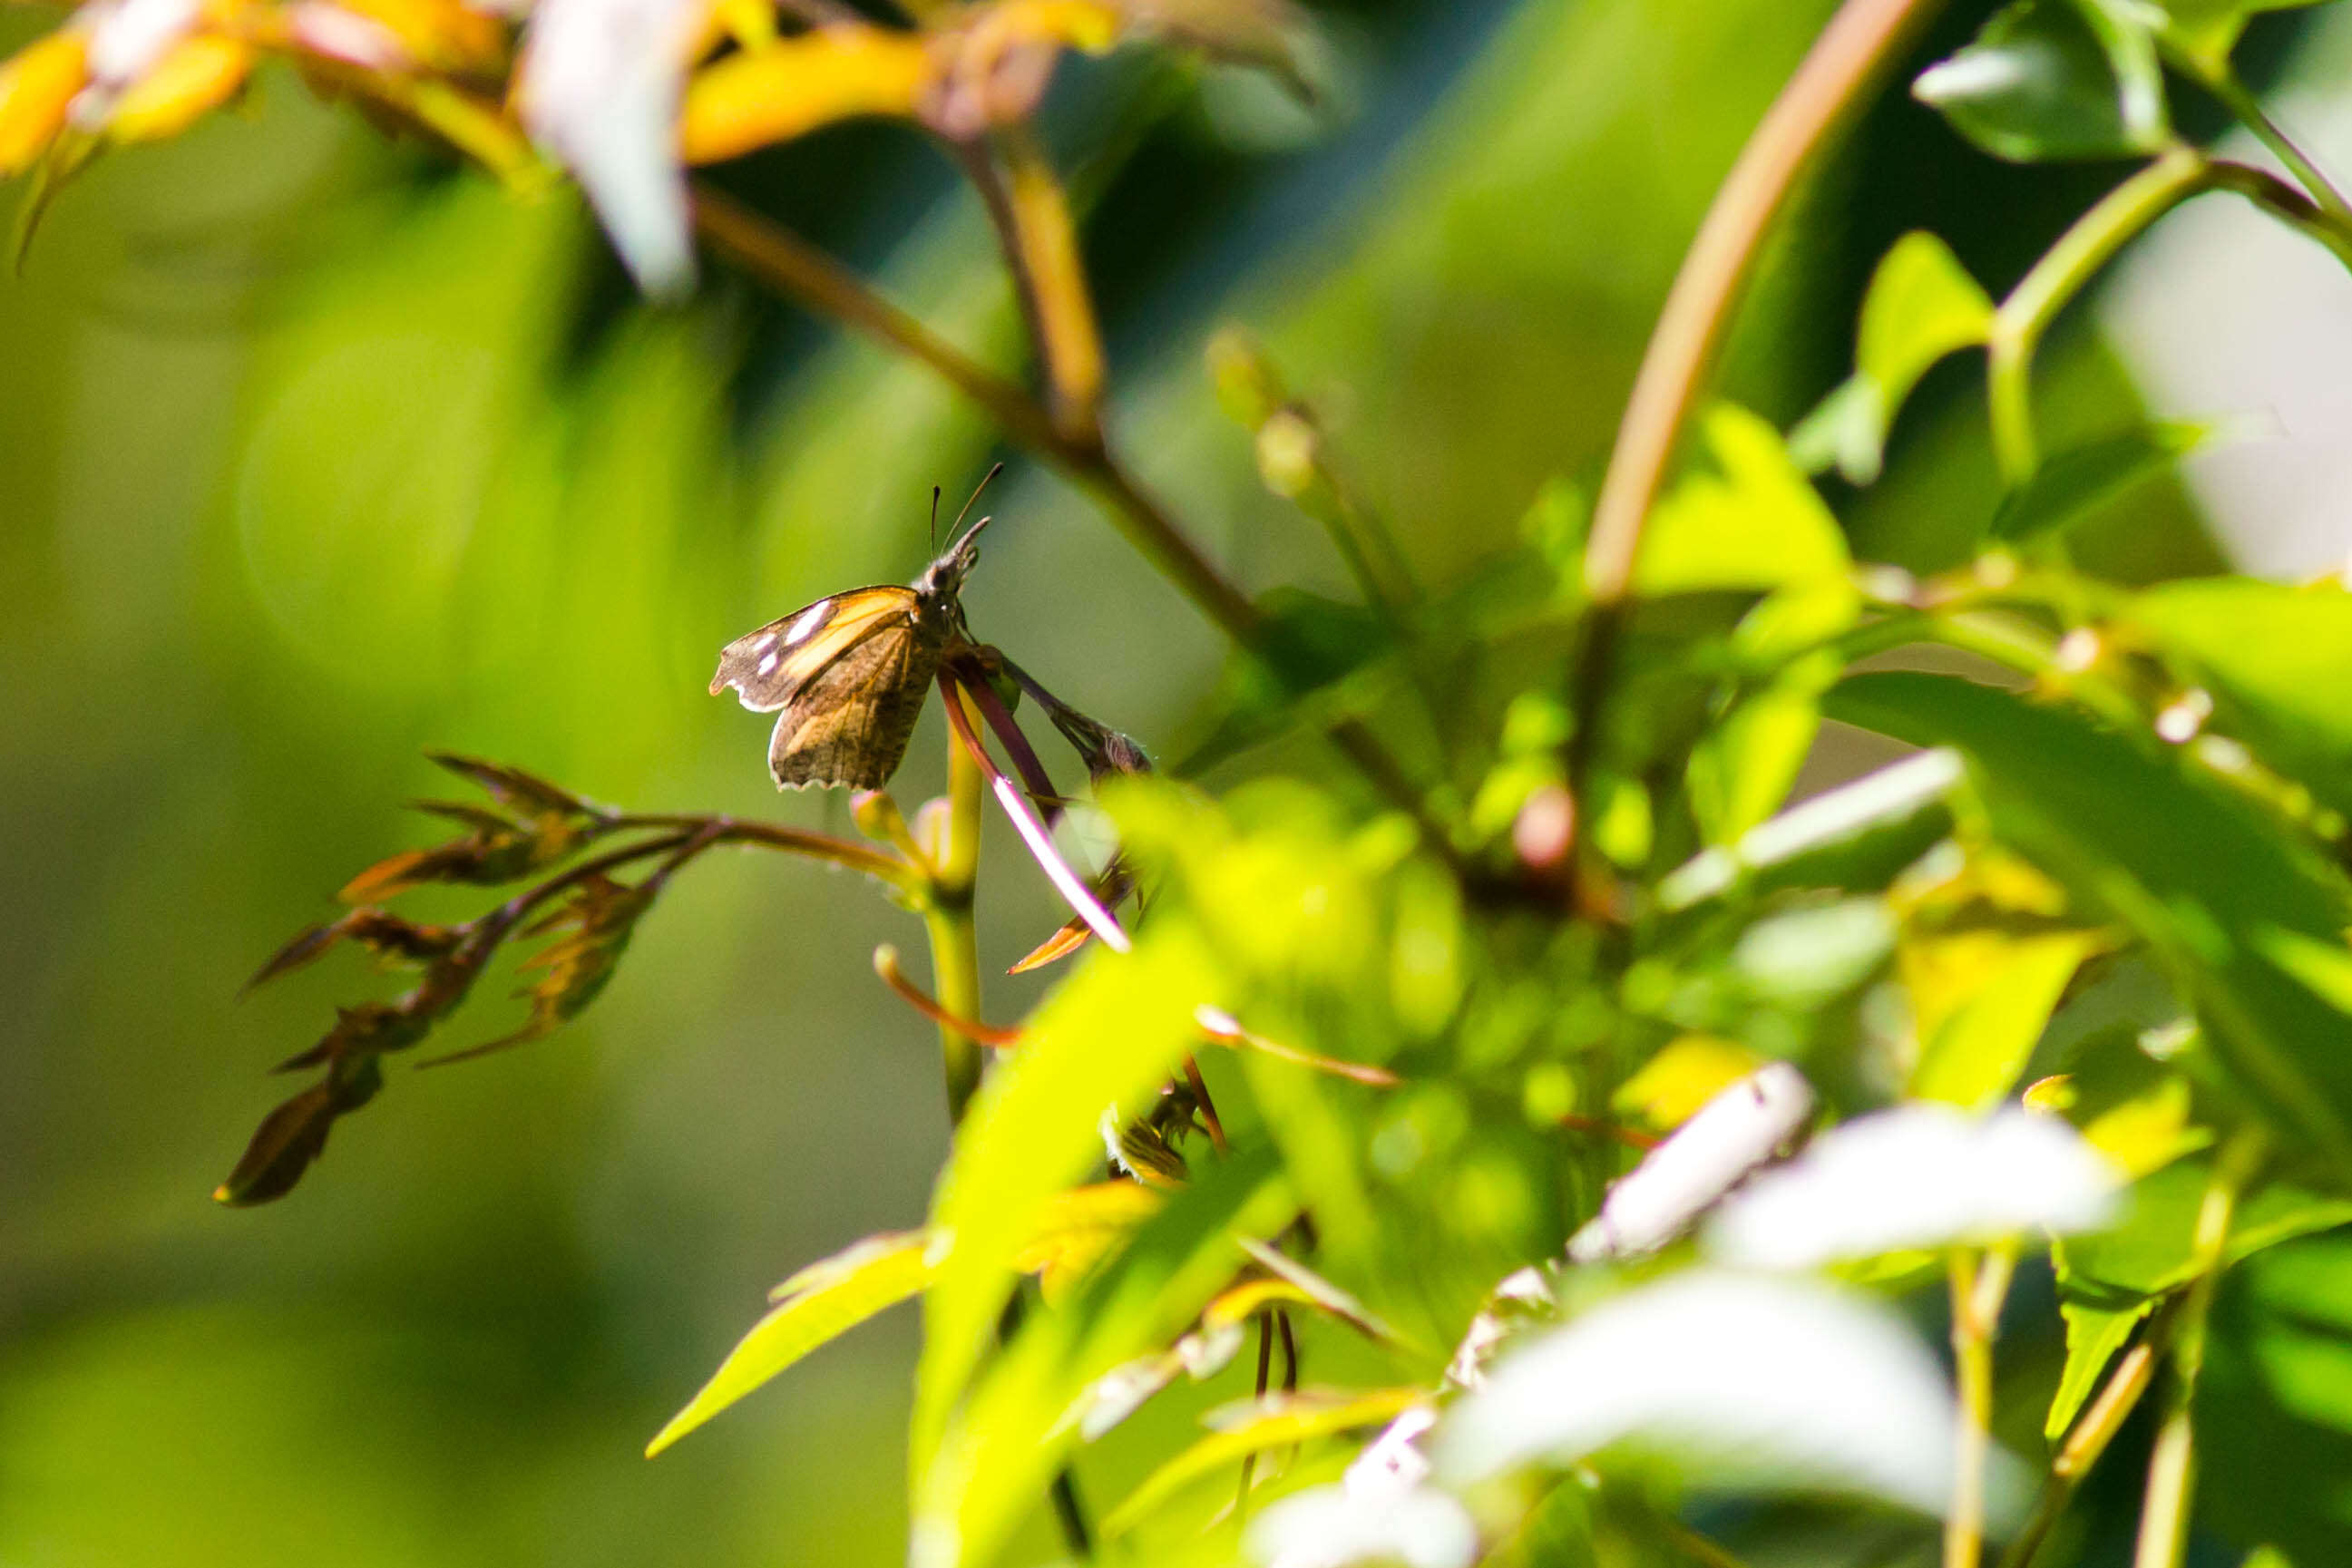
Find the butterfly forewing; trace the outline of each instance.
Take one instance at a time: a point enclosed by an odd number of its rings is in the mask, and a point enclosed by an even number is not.
[[[855,589],[818,601],[725,645],[709,691],[715,695],[730,686],[736,689],[745,708],[760,713],[783,708],[805,687],[877,637],[893,631],[910,631],[916,619],[917,595],[906,587],[882,585]]]
[[[769,749],[772,773],[780,788],[845,785],[877,789],[886,783],[902,758],[939,663],[943,641],[924,625],[891,626],[868,637],[807,680],[779,716]]]

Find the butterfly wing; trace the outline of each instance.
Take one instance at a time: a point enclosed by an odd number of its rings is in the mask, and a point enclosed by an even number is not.
[[[803,689],[885,632],[913,627],[919,601],[911,589],[882,585],[850,590],[818,601],[725,645],[709,691],[714,695],[732,686],[748,710],[768,713],[787,706]]]
[[[901,760],[939,663],[943,641],[920,622],[889,626],[871,635],[810,677],[786,704],[778,719],[769,749],[772,773],[780,788],[841,785],[877,789],[888,780]]]

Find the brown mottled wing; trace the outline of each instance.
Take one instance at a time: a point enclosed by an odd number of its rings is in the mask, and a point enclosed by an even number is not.
[[[911,589],[884,585],[854,589],[816,601],[726,644],[709,690],[715,695],[732,685],[747,709],[768,713],[787,706],[803,686],[886,630],[911,627],[919,601]]]
[[[926,626],[911,623],[873,634],[812,676],[794,695],[779,716],[770,747],[771,771],[780,788],[844,785],[860,789],[880,789],[899,765],[938,664],[943,642]]]

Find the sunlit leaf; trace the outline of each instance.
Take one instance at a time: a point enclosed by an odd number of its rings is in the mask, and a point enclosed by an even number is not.
[[[717,162],[803,135],[823,125],[858,116],[911,117],[934,73],[932,55],[913,34],[846,23],[822,27],[759,48],[731,54],[697,74],[687,89],[679,132],[682,155],[690,164]]]
[[[2195,1094],[2189,1076],[2174,1062],[2159,1061],[2142,1048],[2138,1031],[2126,1025],[2098,1031],[2077,1047],[2070,1072],[2032,1085],[2023,1095],[2027,1105],[2065,1116],[2096,1149],[2135,1180],[2212,1144],[2213,1131],[2198,1121]]]
[[[1159,934],[1125,956],[1099,949],[1032,1019],[1022,1046],[992,1073],[969,1108],[934,1200],[932,1222],[946,1249],[935,1286],[926,1297],[924,1351],[918,1370],[912,1446],[919,1490],[924,1468],[982,1357],[1016,1276],[1016,1262],[1060,1193],[1102,1156],[1099,1124],[1106,1108],[1139,1101],[1178,1063],[1198,1032],[1193,1012],[1208,997],[1213,971],[1202,953],[1180,932]]]
[[[0,175],[14,176],[31,167],[66,126],[68,104],[86,81],[86,44],[79,33],[54,33],[29,45],[0,67]]]
[[[1922,73],[1913,85],[1914,97],[1942,112],[1960,134],[1995,157],[2015,162],[2118,158],[2154,151],[2170,131],[2155,41],[2139,24],[2105,0],[2018,0],[1990,19],[1969,46]]]
[[[2157,1306],[2154,1298],[2116,1308],[2070,1301],[2061,1303],[2066,1340],[2066,1356],[2059,1384],[2044,1422],[2044,1437],[2053,1442],[2063,1437],[2100,1385],[2101,1375],[2117,1353],[2128,1343],[2136,1328]]]
[[[127,142],[160,139],[177,134],[205,113],[226,101],[243,86],[256,58],[250,47],[239,40],[211,35],[201,35],[182,40],[146,74],[124,90],[106,125],[107,134],[115,141]]]
[[[1996,853],[1980,853],[1965,862],[1959,874],[1907,899],[1904,934],[1897,946],[1897,966],[1911,1006],[1919,1054],[1908,1084],[1911,1097],[1983,1111],[2011,1090],[2078,967],[2106,943],[2100,935],[2054,924],[2064,909],[2064,894],[2028,868]]]
[[[1842,578],[1849,563],[1848,550],[1836,521],[1789,456],[1776,430],[1756,415],[1731,404],[1710,409],[1702,426],[1711,465],[1688,473],[1674,486],[1654,512],[1643,538],[1634,580],[1637,591],[1649,595],[1721,591],[1764,591]]]
[[[1734,1040],[1696,1034],[1678,1037],[1655,1052],[1619,1090],[1611,1103],[1622,1114],[1636,1115],[1652,1127],[1665,1131],[1681,1125],[1715,1096],[1763,1066],[1754,1051]]]
[[[1730,846],[1709,849],[1668,875],[1659,885],[1660,903],[1668,910],[1685,910],[1737,889],[1759,895],[1784,887],[1814,886],[1856,890],[1882,885],[1950,830],[1951,817],[1946,801],[1964,776],[1959,757],[1949,749],[1929,749],[1813,798],[1749,831]]]
[[[1917,1103],[1863,1116],[1823,1133],[1790,1162],[1760,1175],[1725,1201],[1703,1238],[1711,1256],[1741,1267],[1795,1270],[1903,1251],[1990,1241],[2037,1231],[2075,1233],[2099,1226],[2112,1210],[2121,1176],[2072,1127],[2056,1118],[2011,1108],[1979,1119],[1940,1105]]]
[[[732,1349],[710,1379],[652,1440],[645,1452],[650,1458],[836,1336],[923,1291],[930,1277],[925,1233],[910,1232],[872,1237],[799,1273],[777,1291],[777,1305]]]
[[[2245,938],[2273,927],[2319,943],[2339,943],[2348,901],[2342,882],[2278,831],[2256,806],[2189,771],[2175,757],[2096,728],[2072,713],[1954,677],[1889,672],[1851,676],[1826,699],[1832,715],[1919,744],[1955,744],[1971,756],[1996,833],[2148,942],[2203,1015],[2216,1056],[2242,1088],[2347,1172],[2352,1166],[2352,1019]]]
[[[1252,1557],[1270,1568],[1349,1568],[1355,1564],[1402,1564],[1403,1568],[1467,1568],[1477,1555],[1478,1530],[1467,1509],[1448,1494],[1430,1488],[1366,1490],[1339,1484],[1307,1489],[1278,1500],[1250,1523],[1245,1541]]]
[[[1866,485],[1879,475],[1887,434],[1897,413],[1925,372],[1948,354],[1984,344],[1992,325],[1992,302],[1938,236],[1916,230],[1899,240],[1878,264],[1864,298],[1857,337],[1855,373],[1789,437],[1799,464],[1814,470],[1834,462],[1848,481]]]
[[[2131,601],[2123,622],[2211,688],[2222,704],[2221,719],[2254,750],[2338,810],[2352,810],[2352,687],[2341,676],[2352,664],[2352,595],[2334,581],[2297,587],[2243,578],[2208,578],[2171,582],[2148,590]]]
[[[1062,1305],[1031,1316],[1012,1345],[986,1370],[965,1404],[943,1427],[939,1447],[918,1458],[910,1559],[916,1568],[980,1568],[996,1561],[1020,1520],[1078,1437],[1087,1393],[1102,1376],[1172,1340],[1230,1281],[1244,1259],[1236,1239],[1272,1232],[1296,1214],[1296,1201],[1277,1180],[1271,1153],[1261,1148],[1210,1165],[1138,1231],[1128,1246]],[[943,1272],[929,1299],[935,1302],[947,1280]]]
[[[1468,1482],[1538,1462],[1564,1466],[1633,1437],[1690,1463],[1694,1479],[1711,1486],[1862,1491],[1934,1514],[1947,1506],[1952,1469],[1952,1400],[1942,1370],[1907,1326],[1868,1298],[1809,1282],[1695,1270],[1629,1291],[1503,1356],[1484,1388],[1466,1396],[1441,1420],[1436,1452],[1441,1473]]]
[[[2185,1285],[2196,1272],[2195,1235],[2199,1212],[2212,1177],[2211,1156],[2181,1159],[2137,1181],[2130,1189],[2121,1222],[2107,1229],[2069,1239],[2059,1251],[2061,1293],[2109,1303],[2117,1296],[2153,1296]],[[2352,1223],[2352,1200],[2325,1196],[2288,1181],[2272,1181],[2240,1199],[2222,1255],[2223,1267],[2284,1241]]]
[[[2150,7],[2163,16],[2167,36],[2210,70],[2226,69],[2230,55],[2247,24],[2257,14],[2315,5],[2321,0],[2147,0]]]

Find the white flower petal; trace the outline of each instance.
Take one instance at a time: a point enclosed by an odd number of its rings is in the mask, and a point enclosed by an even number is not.
[[[1341,1568],[1359,1563],[1403,1563],[1411,1568],[1467,1568],[1476,1554],[1476,1530],[1465,1510],[1448,1495],[1423,1488],[1373,1498],[1337,1485],[1300,1490],[1271,1505],[1251,1523],[1244,1540],[1247,1552],[1270,1568]]]
[[[2121,1176],[2063,1121],[2011,1107],[1980,1118],[1941,1105],[1916,1103],[1859,1118],[1819,1136],[1796,1158],[1759,1177],[1724,1204],[1707,1228],[1705,1245],[1718,1260],[1738,1266],[1793,1270],[1897,1251],[2001,1238],[2038,1228],[2061,1234],[2095,1228],[2109,1216]]]
[[[542,0],[533,14],[517,89],[526,126],[541,148],[577,176],[622,258],[644,289],[656,294],[676,294],[689,286],[694,277],[686,189],[677,149],[677,121],[691,46],[708,8],[708,0]]]
[[[1913,1333],[1870,1299],[1811,1281],[1698,1270],[1618,1297],[1504,1357],[1485,1386],[1453,1407],[1441,1424],[1435,1453],[1440,1477],[1467,1484],[1538,1459],[1564,1464],[1628,1438],[1692,1464],[1694,1478],[1710,1485],[1817,1488],[1864,1492],[1936,1514],[1947,1506],[1953,1465],[1954,1402],[1939,1367]]]

